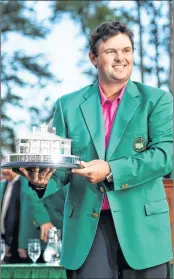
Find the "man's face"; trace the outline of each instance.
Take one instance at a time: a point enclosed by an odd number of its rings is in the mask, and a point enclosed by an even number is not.
[[[99,42],[97,48],[97,52],[98,54],[96,58],[90,51],[89,55],[90,59],[94,66],[96,66],[98,70],[99,78],[100,82],[103,82],[102,81],[106,83],[110,82],[113,83],[113,82],[122,83],[126,82],[129,78],[132,72],[133,66],[133,51],[131,42],[129,38],[126,34],[119,34],[111,37],[104,41]]]
[[[1,179],[4,179],[8,181],[12,181],[16,176],[18,174],[14,173],[11,169],[1,169]]]

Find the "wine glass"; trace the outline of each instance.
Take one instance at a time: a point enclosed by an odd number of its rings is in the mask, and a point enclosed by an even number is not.
[[[5,255],[5,242],[2,238],[1,241],[1,249],[0,247],[1,253],[1,261],[4,259]]]
[[[28,242],[28,254],[31,259],[33,262],[33,264],[36,264],[37,259],[39,258],[41,253],[41,249],[40,240],[38,239],[29,239]]]

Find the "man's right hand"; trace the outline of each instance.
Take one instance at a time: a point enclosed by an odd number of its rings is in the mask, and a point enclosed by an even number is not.
[[[41,233],[40,236],[41,240],[44,240],[42,241],[47,242],[48,238],[48,230],[52,228],[53,227],[55,226],[50,222],[47,223],[44,223],[44,224],[40,226]]]
[[[23,168],[19,168],[20,174],[24,176],[30,183],[39,188],[39,187],[41,188],[47,185],[49,180],[54,172],[57,170],[55,169],[51,169],[47,168],[42,170],[39,170],[39,168],[31,168],[30,170]]]

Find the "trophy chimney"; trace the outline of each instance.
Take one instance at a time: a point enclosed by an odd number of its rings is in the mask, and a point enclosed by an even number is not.
[[[48,131],[48,127],[45,123],[40,126],[40,131],[43,132],[47,132]]]
[[[56,128],[54,126],[52,129],[52,133],[56,135]]]

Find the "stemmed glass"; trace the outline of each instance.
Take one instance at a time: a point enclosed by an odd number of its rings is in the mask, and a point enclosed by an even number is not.
[[[1,241],[1,249],[0,247],[1,255],[1,261],[4,259],[5,255],[5,242],[2,238]]]
[[[37,259],[39,258],[41,253],[41,249],[40,240],[38,239],[29,239],[28,242],[28,254],[31,259],[33,262],[33,264],[36,264]]]

